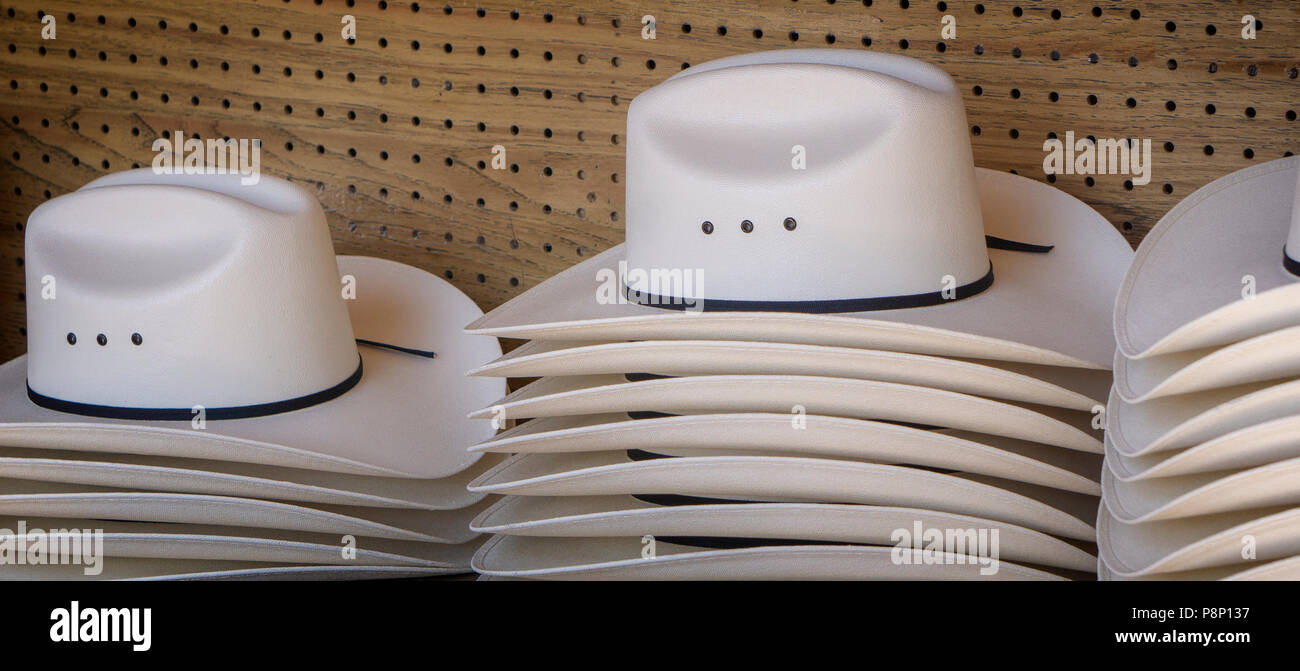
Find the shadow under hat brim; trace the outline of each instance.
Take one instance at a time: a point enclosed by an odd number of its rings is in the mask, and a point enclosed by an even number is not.
[[[968,556],[959,564],[956,556],[939,553],[934,564],[913,563],[905,564],[895,561],[892,547],[864,546],[771,546],[710,551],[657,540],[654,557],[642,558],[642,538],[533,538],[501,535],[488,540],[471,561],[475,571],[488,575],[521,578],[575,580],[719,580],[723,579],[774,580],[1063,580],[1061,575],[1000,560],[997,574],[982,576],[980,560]]]
[[[950,430],[928,430],[884,422],[814,415],[801,417],[803,429],[794,430],[789,413],[738,413],[675,416],[634,419],[625,414],[616,414],[536,419],[513,428],[472,449],[493,452],[542,454],[636,450],[667,456],[762,456],[827,458],[890,464],[903,464],[973,473],[1096,496],[1100,495],[1101,455],[1001,437]]]
[[[495,493],[534,496],[589,496],[627,494],[667,494],[753,501],[868,504],[920,508],[995,519],[1069,538],[1092,540],[1097,497],[975,475],[949,475],[915,468],[838,460],[783,457],[690,457],[635,460],[623,452],[546,455],[517,455],[472,482],[471,489]]]
[[[599,343],[552,342],[531,340],[493,362],[470,371],[469,375],[500,377],[530,377],[608,374],[632,372],[671,376],[748,374],[826,376],[913,384],[981,396],[1088,411],[1104,402],[1112,380],[1107,371],[991,361],[971,361],[891,351],[769,342],[672,340]]]
[[[1283,251],[1291,220],[1298,158],[1289,157],[1246,168],[1216,180],[1195,191],[1166,214],[1142,242],[1119,291],[1114,310],[1114,327],[1119,350],[1126,357],[1139,359],[1176,352],[1223,345],[1300,323],[1300,279],[1283,268]],[[1243,301],[1244,280],[1253,276],[1255,297]]]
[[[811,541],[888,546],[898,543],[892,536],[897,529],[912,530],[917,522],[925,529],[960,529],[997,530],[1000,557],[1013,561],[1090,572],[1097,561],[1093,554],[1052,536],[1012,524],[983,518],[920,509],[880,506],[816,503],[694,503],[682,505],[659,505],[631,496],[586,497],[529,497],[507,496],[479,514],[470,527],[482,533],[551,537],[616,537],[637,536],[745,539],[777,539],[785,541]]]
[[[463,448],[495,433],[488,423],[466,421],[467,413],[493,401],[506,391],[503,379],[466,379],[462,373],[471,367],[500,356],[500,346],[494,339],[466,337],[459,326],[482,314],[473,301],[444,280],[422,270],[383,259],[340,256],[340,272],[356,276],[358,289],[354,306],[350,306],[356,338],[438,353],[434,359],[380,347],[359,345],[364,373],[355,387],[335,399],[296,411],[247,419],[209,420],[204,430],[194,430],[188,421],[134,421],[99,418],[59,412],[36,405],[27,397],[25,356],[0,365],[0,445],[210,459],[370,475],[431,479],[449,476],[470,466],[478,457]]]
[[[995,277],[992,287],[976,295],[931,307],[838,314],[684,311],[627,303],[600,304],[597,300],[597,271],[607,268],[614,272],[626,254],[621,245],[564,271],[469,324],[470,333],[527,339],[570,340],[693,339],[752,340],[868,348],[948,356],[1101,369],[1109,369],[1114,351],[1111,321],[1114,297],[1133,254],[1127,242],[1100,214],[1062,191],[1015,175],[976,169],[986,234],[1006,239],[1055,246],[1048,254],[989,249]]]

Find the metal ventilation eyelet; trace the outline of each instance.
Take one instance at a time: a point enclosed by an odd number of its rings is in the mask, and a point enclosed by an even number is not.
[[[741,222],[741,228],[742,232],[747,233],[751,233],[754,228],[754,223],[750,220],[746,219]]]
[[[797,226],[796,220],[792,217],[787,217],[784,221],[784,228],[788,231],[794,231]]]
[[[74,332],[69,332],[66,337],[68,344],[75,346],[77,342],[77,338]]]
[[[134,345],[138,346],[142,344],[142,336],[138,333],[133,333],[131,337],[131,341]]]
[[[99,333],[96,337],[97,343],[101,346],[106,346],[107,342],[107,338],[105,334]]]
[[[712,234],[714,230],[714,226],[711,222],[706,220],[702,223],[701,228],[702,232],[707,235]]]

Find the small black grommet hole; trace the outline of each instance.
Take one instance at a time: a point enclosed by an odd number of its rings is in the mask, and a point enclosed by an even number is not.
[[[792,231],[796,229],[797,223],[795,219],[791,217],[787,217],[784,221],[784,228],[788,231]]]
[[[66,339],[69,345],[75,345],[77,341],[77,338],[74,332],[69,332],[66,337]]]
[[[106,335],[101,333],[96,336],[97,343],[101,346],[105,346],[107,343],[107,339]]]
[[[707,235],[712,234],[714,230],[714,225],[709,221],[704,221],[701,226],[702,232]]]
[[[131,337],[131,341],[134,345],[138,346],[142,344],[142,336],[138,333],[133,333]]]
[[[751,233],[754,227],[753,222],[747,219],[742,221],[740,226],[743,233]]]

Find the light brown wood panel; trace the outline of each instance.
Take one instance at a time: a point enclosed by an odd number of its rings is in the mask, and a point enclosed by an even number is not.
[[[390,257],[447,276],[487,309],[622,239],[624,116],[633,96],[690,64],[754,50],[823,46],[902,53],[938,64],[952,74],[964,92],[977,164],[1050,182],[1096,207],[1136,244],[1170,206],[1217,175],[1300,150],[1300,3],[1280,0],[1249,2],[1203,0],[1003,2],[865,0],[770,0],[547,2],[484,0],[475,4],[316,0],[246,2],[21,0],[0,6],[0,358],[24,351],[23,223],[36,205],[108,172],[150,164],[152,140],[181,129],[189,136],[263,139],[263,169],[307,184],[326,206],[338,251]],[[1153,142],[1152,183],[1127,189],[1124,175],[1043,175],[1044,138],[1069,131],[1079,136],[1150,138]],[[502,145],[518,171],[487,168],[493,145]],[[1241,39],[1241,18],[1249,12],[1261,23],[1255,40]],[[339,34],[346,13],[357,18],[358,40],[350,45]],[[57,39],[41,39],[41,11],[56,17]],[[943,16],[956,17],[957,39],[939,39]],[[655,17],[656,39],[643,39],[642,16]]]

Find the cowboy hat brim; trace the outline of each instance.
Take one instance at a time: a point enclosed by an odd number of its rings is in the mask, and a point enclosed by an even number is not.
[[[1300,380],[1290,380],[1279,383],[1271,381],[1151,400],[1136,404],[1124,402],[1113,390],[1107,405],[1106,441],[1117,454],[1129,457],[1137,457],[1159,452],[1189,448],[1258,424],[1300,413]]]
[[[1124,576],[1114,573],[1102,562],[1098,563],[1098,581],[1176,581],[1183,582],[1194,581],[1198,582],[1211,581],[1293,581],[1300,580],[1300,556],[1269,562],[1263,565],[1243,570],[1241,566],[1222,566],[1183,572],[1145,574],[1134,576]]]
[[[465,414],[499,397],[505,390],[504,380],[463,378],[466,368],[500,356],[500,346],[494,339],[465,337],[458,326],[482,313],[471,300],[446,281],[422,270],[383,259],[339,256],[340,274],[356,277],[357,299],[348,302],[357,339],[438,353],[436,359],[360,343],[364,371],[357,385],[338,398],[299,410],[255,418],[207,421],[205,429],[196,429],[187,421],[130,421],[84,416],[47,409],[32,402],[27,396],[25,356],[0,365],[0,445],[210,459],[369,475],[431,479],[450,476],[469,467],[478,457],[462,448],[491,436],[494,430],[484,423],[465,421]]]
[[[566,270],[508,302],[467,326],[469,333],[522,339],[608,341],[642,339],[751,340],[879,349],[946,356],[1101,369],[1109,369],[1115,349],[1110,324],[1115,293],[1134,252],[1125,240],[1098,212],[1061,191],[1019,176],[976,168],[986,233],[996,237],[1055,245],[1048,254],[989,249],[996,279],[988,290],[973,296],[930,307],[837,314],[678,311],[620,301],[598,301],[598,271],[615,272],[626,253],[621,245]]]
[[[1109,570],[1118,576],[1129,577],[1197,570],[1219,566],[1242,565],[1242,538],[1254,536],[1258,554],[1254,561],[1266,561],[1300,554],[1300,509],[1279,507],[1133,524],[1121,522],[1111,515],[1104,505],[1097,522],[1099,555]]]
[[[869,349],[745,341],[648,341],[605,343],[585,343],[530,341],[495,361],[470,371],[469,375],[500,377],[543,377],[627,373],[631,372],[667,376],[758,374],[840,377],[919,385],[980,396],[1087,411],[1103,403],[1112,381],[1108,372],[1087,369],[1039,366],[991,361],[971,361]]]
[[[808,413],[864,419],[900,421],[997,435],[1095,453],[1102,451],[1101,432],[1092,430],[1088,413],[1041,406],[1028,407],[932,388],[865,380],[803,376],[697,376],[628,382],[622,375],[543,378],[470,415],[477,418],[499,417],[528,418],[638,411],[686,414],[733,412],[789,412],[798,406]]]
[[[733,414],[689,415],[632,419],[627,413],[538,419],[523,423],[472,449],[489,452],[541,454],[637,450],[669,456],[763,456],[814,457],[893,464],[904,464],[974,473],[1092,495],[1100,496],[1101,455],[1070,450],[1015,439],[948,430],[930,430],[883,422],[816,415],[793,417],[788,413],[737,413]]]
[[[848,461],[782,457],[688,457],[635,460],[625,452],[546,455],[520,455],[508,459],[470,484],[471,489],[495,493],[537,496],[582,496],[628,494],[669,494],[755,501],[845,503],[923,508],[1000,520],[1069,538],[1093,539],[1097,497],[980,476],[942,474],[915,468]]]
[[[122,556],[106,563],[103,572],[97,575],[86,575],[84,566],[68,564],[51,565],[0,565],[0,580],[51,581],[113,581],[234,580],[241,581],[264,580],[330,581],[341,580],[363,580],[432,577],[465,573],[461,568],[449,568],[342,565],[288,565],[240,561],[130,558]]]
[[[236,497],[123,490],[108,488],[7,479],[0,482],[0,515],[20,517],[100,518],[129,521],[204,524],[326,533],[402,540],[456,544],[467,542],[476,535],[468,530],[468,524],[478,512],[491,502],[486,500],[462,509],[443,511],[408,510],[319,504],[311,506]]]
[[[1164,478],[1193,474],[1258,467],[1282,460],[1300,457],[1300,415],[1294,415],[1240,429],[1195,446],[1176,451],[1164,451],[1136,457],[1121,455],[1108,446],[1105,462],[1118,482],[1127,482]]]
[[[1012,561],[1090,572],[1097,558],[1076,546],[1046,534],[1015,525],[988,519],[929,510],[894,507],[815,503],[703,503],[680,505],[658,505],[632,496],[536,497],[507,496],[479,514],[471,524],[471,529],[487,534],[557,537],[626,537],[633,536],[773,539],[889,546],[898,543],[892,536],[897,529],[911,529],[919,522],[923,528],[998,530],[999,556]]]
[[[869,546],[773,546],[717,550],[710,550],[657,541],[654,556],[644,559],[642,538],[533,538],[501,535],[488,539],[471,561],[475,571],[495,577],[573,580],[896,580],[1062,580],[1061,575],[1000,560],[998,573],[986,575],[979,570],[986,565],[977,557],[935,553],[936,563],[899,563],[893,559],[894,548]]]
[[[353,550],[345,560],[361,566],[402,566],[468,570],[469,561],[482,539],[475,539],[459,545],[371,538],[358,538],[354,547],[345,548],[339,535],[271,529],[253,529],[225,526],[81,519],[32,518],[0,518],[0,529],[13,531],[21,520],[27,529],[41,529],[47,534],[62,530],[103,534],[102,557],[122,558],[241,561],[271,564],[339,564],[344,558],[343,549]]]
[[[431,480],[366,476],[220,461],[0,447],[0,477],[134,490],[205,494],[339,505],[430,510],[450,510],[468,507],[482,498],[464,488],[468,482],[500,461],[499,455],[493,455],[452,476]]]
[[[1218,179],[1193,192],[1165,215],[1143,240],[1119,290],[1113,320],[1119,352],[1129,358],[1143,359],[1172,353],[1226,345],[1300,323],[1300,281],[1283,267],[1283,247],[1288,235],[1300,159],[1290,157],[1255,165]],[[1248,300],[1243,292],[1248,281],[1254,289]]]
[[[1117,353],[1114,365],[1114,385],[1120,398],[1131,403],[1139,403],[1154,399],[1300,375],[1300,326],[1293,326],[1220,347],[1184,351],[1133,360]]]
[[[1212,473],[1201,473],[1144,480],[1120,481],[1108,467],[1102,474],[1102,498],[1111,514],[1118,521],[1133,524],[1198,516],[1279,505],[1292,505],[1300,503],[1300,459],[1293,458],[1252,468]]]

